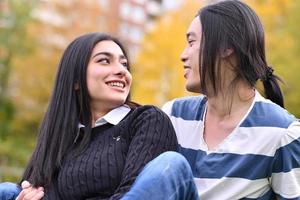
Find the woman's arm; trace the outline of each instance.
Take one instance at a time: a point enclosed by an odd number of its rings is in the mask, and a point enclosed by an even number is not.
[[[177,151],[178,145],[176,135],[173,127],[167,115],[159,109],[155,107],[151,106],[144,106],[145,109],[134,119],[131,125],[131,134],[132,138],[127,155],[126,161],[122,175],[121,182],[118,188],[115,193],[110,199],[120,199],[130,188],[138,175],[147,163],[162,153],[168,151]]]

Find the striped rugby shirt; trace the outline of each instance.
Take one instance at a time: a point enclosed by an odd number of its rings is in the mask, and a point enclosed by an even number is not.
[[[256,91],[254,101],[246,114],[237,126],[228,137],[212,150],[209,150],[203,138],[204,122],[206,107],[206,97],[201,95],[199,96],[178,98],[165,104],[162,109],[169,115],[176,132],[180,146],[180,153],[183,154],[191,166],[198,192],[201,200],[221,200],[250,199],[265,200],[274,199],[275,195],[281,199],[300,199],[300,122],[295,117],[279,106],[264,98]]]

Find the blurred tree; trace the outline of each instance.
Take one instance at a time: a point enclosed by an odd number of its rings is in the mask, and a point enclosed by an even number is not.
[[[11,131],[11,123],[13,119],[14,115],[14,106],[11,100],[12,93],[9,89],[9,80],[11,72],[14,66],[12,61],[21,55],[27,54],[29,48],[28,43],[26,39],[27,35],[27,28],[26,26],[31,19],[30,12],[32,8],[32,1],[20,0],[11,0],[9,1],[1,1],[0,8],[1,11],[0,16],[0,141],[4,139]]]
[[[97,2],[93,0],[82,1],[78,0],[69,0],[63,1],[52,0],[48,1],[37,1],[31,15],[34,19],[25,27],[28,32],[28,38],[21,35],[17,38],[21,41],[23,40],[30,44],[27,48],[32,50],[25,56],[19,56],[11,61],[13,67],[10,74],[8,83],[9,87],[8,91],[11,95],[12,99],[11,104],[14,105],[15,114],[10,126],[11,132],[0,146],[0,180],[18,180],[22,172],[22,168],[25,166],[35,144],[38,126],[44,114],[54,82],[55,73],[61,54],[71,40],[80,35],[87,32],[99,31],[99,13],[101,10]],[[9,168],[5,167],[1,172],[1,165],[8,165]],[[17,166],[16,170],[11,170],[13,166]],[[19,44],[18,40],[13,40],[14,43]]]
[[[185,1],[183,6],[176,11],[163,16],[158,22],[154,30],[148,33],[143,41],[141,51],[133,68],[134,77],[133,98],[139,102],[155,104],[160,106],[166,101],[175,97],[185,95],[184,82],[182,66],[179,60],[180,54],[183,49],[185,40],[185,31],[198,10],[201,6],[201,1]],[[245,2],[255,9],[263,23],[266,33],[266,40],[267,54],[269,65],[273,66],[276,74],[282,77],[286,83],[283,85],[287,109],[300,118],[300,90],[298,86],[300,83],[299,75],[300,76],[299,66],[300,62],[300,29],[295,23],[300,20],[300,14],[298,11],[300,7],[300,1],[292,0],[279,0],[275,2],[272,0],[246,0]]]
[[[30,13],[33,7],[34,1],[26,0],[2,0],[0,3],[0,74],[0,143],[1,141],[0,150],[0,168],[2,168],[8,161],[6,154],[12,149],[6,144],[10,141],[5,139],[12,134],[13,130],[12,126],[15,115],[15,106],[13,101],[14,93],[10,84],[11,75],[16,66],[14,62],[17,59],[21,59],[22,57],[30,54],[31,47],[28,41],[28,30],[27,26],[32,19]],[[5,171],[0,169],[0,180]]]
[[[16,106],[16,119],[14,125],[15,132],[26,137],[33,137],[37,131],[38,125],[45,111],[54,82],[55,73],[61,54],[71,40],[80,35],[86,32],[98,31],[97,21],[100,10],[100,6],[95,6],[95,1],[81,1],[77,0],[67,1],[59,1],[54,0],[50,1],[42,1],[33,12],[35,19],[29,26],[30,33],[35,50],[31,55],[26,58],[20,59],[15,61],[17,68],[12,74],[12,79],[11,83],[14,87],[14,102]]]
[[[263,23],[266,34],[266,40],[267,56],[269,63],[275,70],[275,74],[279,75],[284,80],[284,84],[282,86],[285,96],[285,105],[288,110],[299,118],[300,116],[300,90],[299,86],[300,82],[300,73],[299,69],[300,61],[300,29],[295,23],[300,20],[300,15],[299,11],[300,7],[300,1],[292,0],[277,0],[276,3],[271,0],[247,0],[246,3],[247,3],[256,10]]]

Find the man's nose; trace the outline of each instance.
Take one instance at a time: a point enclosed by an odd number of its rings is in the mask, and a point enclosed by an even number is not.
[[[185,48],[181,54],[180,57],[181,61],[184,62],[188,59],[187,50],[187,48]]]

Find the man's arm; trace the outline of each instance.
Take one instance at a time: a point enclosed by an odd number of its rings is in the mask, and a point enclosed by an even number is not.
[[[287,130],[287,133],[281,138],[280,146],[277,150],[274,157],[274,161],[272,167],[272,173],[270,181],[273,191],[278,195],[277,199],[300,199],[300,124],[297,120],[296,122],[292,123]]]

